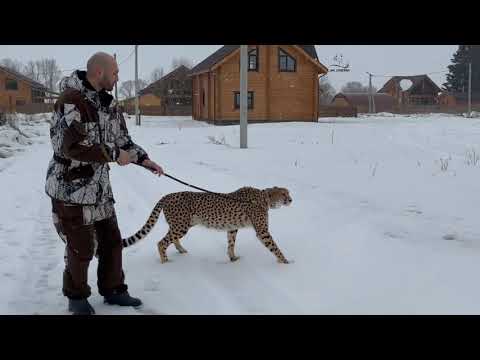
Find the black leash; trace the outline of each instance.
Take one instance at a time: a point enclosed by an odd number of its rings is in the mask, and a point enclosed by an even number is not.
[[[205,192],[216,195],[222,197],[232,200],[245,203],[252,203],[249,201],[245,201],[231,197],[227,195],[210,191],[193,185],[189,184],[174,177],[166,173],[163,173],[163,175],[168,177],[175,181],[192,188]]]
[[[251,203],[251,201],[245,201],[231,197],[227,195],[219,193],[212,192],[208,190],[189,184],[174,177],[166,173],[163,173],[163,175],[168,177],[175,181],[192,188],[205,192],[216,195],[221,197],[239,202],[246,203]],[[69,166],[70,166],[72,160],[63,158],[54,154],[53,157],[56,161],[64,165]],[[152,171],[152,169],[147,167],[144,168],[146,168],[150,171]],[[86,166],[90,167],[90,164]]]

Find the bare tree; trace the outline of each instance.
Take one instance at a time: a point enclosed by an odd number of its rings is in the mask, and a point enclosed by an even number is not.
[[[141,90],[148,86],[148,85],[147,81],[146,81],[142,79],[138,79],[138,90]]]
[[[124,97],[126,98],[130,98],[134,96],[135,92],[135,88],[134,83],[136,83],[132,80],[130,80],[122,82],[119,88],[119,94]]]
[[[119,94],[125,98],[130,98],[134,96],[135,96],[135,81],[133,80],[129,80],[122,82],[119,88]],[[138,90],[142,90],[144,88],[148,85],[146,81],[141,79],[138,79]]]
[[[7,58],[3,58],[5,59],[0,60],[0,65],[5,67],[16,72],[21,73],[23,69],[24,65],[19,61],[13,59]]]
[[[35,63],[35,76],[38,80],[38,81],[43,83],[44,81],[43,77],[42,76],[43,70],[42,72],[43,66],[41,60],[36,60]]]
[[[369,91],[369,87],[367,86],[363,86],[362,82],[355,81],[351,81],[346,83],[346,85],[342,87],[341,91],[345,93],[368,93]],[[376,88],[372,86],[372,92],[376,94],[377,89]]]
[[[190,69],[191,68],[193,67],[193,63],[192,60],[182,56],[183,57],[177,57],[173,58],[172,63],[172,70],[174,70],[180,66],[183,65]]]
[[[54,58],[45,58],[40,60],[41,64],[41,69],[42,79],[45,86],[50,89],[55,91],[57,89],[57,85],[61,78],[62,74]]]
[[[320,81],[319,85],[320,89],[319,96],[320,104],[325,104],[323,105],[329,104],[335,95],[335,90],[333,86],[331,85],[327,76],[325,76],[320,79]]]
[[[160,79],[164,76],[164,71],[163,67],[156,67],[152,72],[150,77],[151,83],[155,82]]]
[[[54,58],[45,58],[38,60],[34,61],[30,60],[22,69],[22,73],[26,76],[37,82],[41,83],[48,88],[54,91],[56,91],[58,87],[58,82],[60,81],[62,74]]]
[[[41,81],[40,76],[40,74],[38,70],[37,65],[38,62],[30,60],[24,67],[23,72],[24,75],[30,78],[35,81],[39,82]]]

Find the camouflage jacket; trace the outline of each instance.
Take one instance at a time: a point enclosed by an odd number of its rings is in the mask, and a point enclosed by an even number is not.
[[[115,162],[118,158],[120,149],[128,151],[135,164],[140,165],[149,155],[139,146],[133,143],[129,135],[124,118],[112,96],[104,90],[97,92],[86,79],[86,72],[77,70],[70,76],[63,79],[60,84],[61,95],[55,104],[50,131],[50,136],[54,154],[49,164],[47,172],[45,190],[49,197],[71,204],[88,205],[99,205],[114,201],[109,178],[109,162]]]

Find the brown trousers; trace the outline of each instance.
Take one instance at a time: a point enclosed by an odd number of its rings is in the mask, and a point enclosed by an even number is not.
[[[115,214],[111,217],[88,225],[84,225],[83,210],[82,206],[66,206],[62,201],[52,200],[52,210],[54,214],[54,225],[59,235],[66,243],[66,262],[63,277],[63,294],[67,297],[73,299],[88,298],[91,294],[91,289],[88,283],[88,270],[90,262],[95,254],[95,239],[98,244],[96,252],[98,256],[97,279],[97,284],[100,295],[106,296],[127,291],[127,286],[124,282],[125,278],[122,268],[122,240]]]

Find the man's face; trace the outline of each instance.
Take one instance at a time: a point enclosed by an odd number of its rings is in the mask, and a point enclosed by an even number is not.
[[[106,66],[101,77],[100,85],[101,85],[103,89],[110,91],[112,91],[116,82],[118,81],[118,75],[119,71],[117,63],[113,60],[111,63]]]

